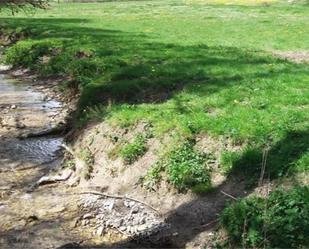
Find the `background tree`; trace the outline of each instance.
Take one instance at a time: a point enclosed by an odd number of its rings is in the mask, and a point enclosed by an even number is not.
[[[43,9],[47,7],[48,5],[48,0],[0,0],[0,10],[3,9],[8,9],[12,11],[12,13],[15,13],[21,10],[26,10],[34,8],[38,8]]]

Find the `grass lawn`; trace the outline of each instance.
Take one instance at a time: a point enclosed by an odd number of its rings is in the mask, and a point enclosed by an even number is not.
[[[14,18],[1,13],[1,23],[6,23],[6,29],[30,30],[30,38],[20,42],[8,50],[6,60],[17,66],[26,66],[37,70],[44,75],[63,75],[68,77],[68,84],[78,85],[82,92],[80,103],[80,119],[97,118],[123,126],[129,126],[141,120],[146,120],[152,123],[158,136],[174,130],[182,136],[189,137],[203,132],[215,136],[222,135],[230,137],[237,143],[246,143],[251,149],[243,153],[251,154],[267,146],[275,149],[274,165],[297,165],[298,169],[305,170],[309,163],[309,68],[308,64],[297,64],[270,56],[272,51],[309,51],[309,7],[301,4],[290,5],[274,1],[267,5],[251,0],[249,5],[242,5],[243,1],[232,1],[227,6],[225,1],[186,1],[166,0],[164,1],[133,1],[98,3],[54,4],[48,11],[40,11],[34,15],[20,14]],[[48,61],[43,63],[42,56],[48,56]],[[254,160],[260,160],[260,155],[258,151]],[[228,160],[238,156],[228,155]]]

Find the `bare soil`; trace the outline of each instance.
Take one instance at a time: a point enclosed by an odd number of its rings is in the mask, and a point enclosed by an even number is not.
[[[286,59],[295,63],[309,63],[309,52],[307,51],[275,51],[274,50],[273,55],[283,59]]]

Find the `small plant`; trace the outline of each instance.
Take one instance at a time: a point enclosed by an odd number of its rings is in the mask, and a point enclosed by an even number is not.
[[[75,161],[71,159],[70,160],[66,160],[64,163],[63,167],[75,170]]]
[[[220,162],[221,170],[223,174],[229,174],[233,168],[234,164],[241,158],[241,154],[239,152],[224,151],[221,155]]]
[[[162,177],[162,172],[164,172],[165,168],[164,164],[163,164],[159,162],[153,166],[141,180],[142,186],[149,190],[153,190],[155,186],[156,185],[161,181]]]
[[[272,248],[296,248],[309,245],[309,187],[297,187],[289,191],[278,190],[271,193],[268,199],[257,197],[252,197],[240,201],[225,208],[220,217],[222,225],[227,231],[231,240],[239,246],[254,248],[259,248],[263,247]]]
[[[85,176],[84,174],[85,179],[89,179],[92,172],[93,171],[94,157],[92,153],[89,148],[85,148],[87,149],[83,149],[80,153],[80,157],[82,161],[83,160],[86,163],[87,169],[85,172]]]
[[[166,165],[167,173],[169,181],[179,189],[182,190],[186,190],[190,188],[197,191],[202,190],[202,193],[211,186],[210,171],[206,164],[207,156],[206,154],[199,153],[193,149],[194,143],[190,141],[187,141],[181,146],[177,149],[171,152],[167,160]]]
[[[26,41],[22,41],[17,43],[11,47],[6,51],[5,58],[5,62],[14,66],[21,66],[26,67],[33,68],[40,62],[40,58],[45,55],[49,55],[55,47],[60,45],[56,42],[42,40],[44,41],[34,41],[36,42],[29,40]]]
[[[120,154],[121,156],[127,164],[131,164],[137,160],[137,159],[145,154],[147,150],[146,142],[147,142],[145,137],[141,134],[139,134],[132,143],[127,144],[121,149]]]

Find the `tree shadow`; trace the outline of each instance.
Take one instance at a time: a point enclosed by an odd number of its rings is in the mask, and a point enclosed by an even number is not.
[[[53,18],[48,19],[40,18],[0,18],[9,28],[20,27],[27,30],[29,38],[38,41],[50,40],[58,42],[63,49],[62,54],[52,59],[53,64],[52,74],[68,74],[83,88],[79,105],[81,109],[103,104],[112,103],[116,105],[124,103],[135,104],[152,103],[152,104],[165,102],[182,90],[195,94],[197,97],[210,95],[222,90],[241,84],[246,81],[271,79],[289,73],[296,72],[299,68],[288,67],[283,59],[276,67],[269,69],[269,63],[281,61],[264,55],[259,52],[240,49],[233,47],[209,47],[205,45],[195,45],[189,46],[161,43],[154,40],[143,33],[93,28],[91,22],[85,19]],[[80,51],[87,51],[95,56],[79,56]],[[72,63],[72,68],[66,65]],[[83,23],[90,26],[86,28]],[[39,62],[39,57],[35,62]]]

